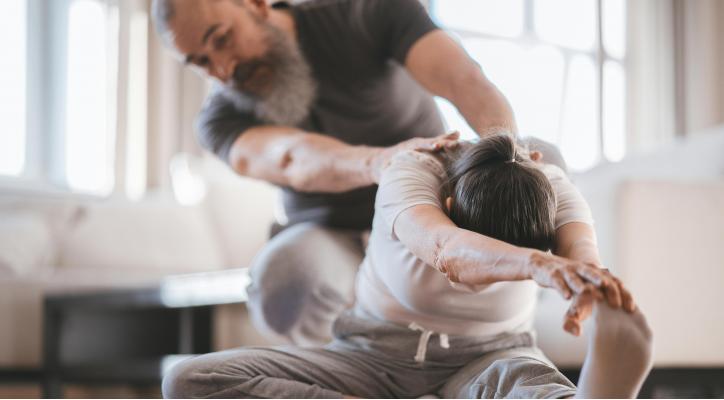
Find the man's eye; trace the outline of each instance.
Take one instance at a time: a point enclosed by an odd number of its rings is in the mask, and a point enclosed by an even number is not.
[[[209,63],[209,58],[207,57],[199,57],[195,62],[197,66],[202,67],[206,67]]]
[[[214,41],[214,45],[216,49],[220,49],[222,48],[228,43],[229,39],[229,33],[227,33],[219,37]]]

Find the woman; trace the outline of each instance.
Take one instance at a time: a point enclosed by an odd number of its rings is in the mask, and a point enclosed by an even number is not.
[[[164,395],[170,397],[414,397],[434,393],[442,397],[635,397],[651,363],[651,336],[642,314],[636,308],[630,295],[616,279],[600,268],[588,207],[560,168],[535,161],[541,154],[530,155],[508,135],[496,135],[441,156],[410,151],[395,158],[383,174],[377,196],[376,213],[367,253],[358,277],[356,306],[335,321],[335,341],[324,348],[275,347],[232,350],[199,357],[178,365],[164,381]],[[537,286],[549,287],[574,300],[564,328],[579,335],[581,321],[593,312],[589,350],[578,388],[565,378],[535,346],[532,324]]]

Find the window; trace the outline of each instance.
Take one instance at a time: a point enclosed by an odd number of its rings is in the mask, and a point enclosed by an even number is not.
[[[558,145],[572,170],[577,171],[588,169],[602,160],[617,161],[625,155],[625,0],[430,0],[430,12],[439,25],[452,32],[489,77],[507,97],[515,112],[520,131],[524,135],[536,136]],[[439,98],[441,111],[450,128],[459,130],[467,137],[475,135],[451,104]]]
[[[0,137],[0,176],[23,184],[48,186],[91,195],[108,195],[113,188],[113,167],[115,131],[118,26],[118,12],[116,3],[110,0],[1,0],[0,5],[0,45],[4,53],[0,60],[0,118],[3,122],[3,131]]]
[[[115,130],[111,106],[116,102],[111,101],[110,58],[109,22],[105,5],[98,0],[73,0],[69,9],[67,42],[66,99],[64,140],[65,146],[63,158],[65,162],[66,180],[70,188],[76,191],[102,195],[110,193],[113,187],[113,162]]]
[[[18,176],[22,173],[25,164],[26,118],[26,106],[27,102],[26,77],[25,69],[27,57],[26,44],[27,40],[26,27],[27,0],[2,0],[0,4],[0,15],[4,17],[0,27],[0,47],[4,53],[0,60],[0,102],[0,120],[3,126],[0,136],[0,175]]]

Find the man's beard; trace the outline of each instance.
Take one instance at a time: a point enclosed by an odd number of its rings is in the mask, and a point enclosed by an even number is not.
[[[231,83],[224,86],[222,93],[241,110],[248,110],[252,106],[256,117],[267,123],[290,126],[296,126],[305,120],[309,114],[312,104],[315,100],[317,87],[308,64],[297,45],[286,38],[283,32],[277,28],[260,22],[260,26],[266,27],[268,50],[265,55],[254,60],[237,66]],[[250,75],[260,68],[268,68],[267,75],[256,79],[269,79],[263,84],[262,93],[255,93],[243,87],[250,82],[253,87],[257,82],[247,81]]]

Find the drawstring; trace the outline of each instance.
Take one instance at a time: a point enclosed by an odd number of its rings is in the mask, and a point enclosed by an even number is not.
[[[416,354],[414,358],[415,362],[424,362],[430,337],[436,332],[426,329],[418,324],[414,322],[409,324],[409,329],[417,331],[421,331],[421,335],[419,340]],[[447,334],[443,333],[439,333],[440,346],[445,349],[449,349],[449,338]]]

